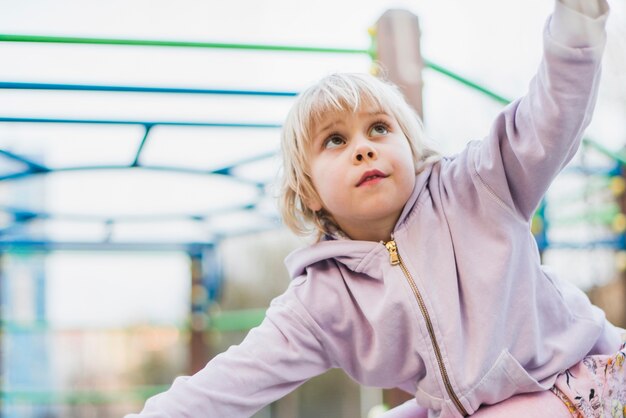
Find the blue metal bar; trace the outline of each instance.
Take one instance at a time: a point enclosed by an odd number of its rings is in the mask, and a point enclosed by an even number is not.
[[[245,211],[252,210],[256,207],[256,203],[247,203],[249,204],[235,205],[210,211],[200,214],[172,214],[146,215],[135,215],[119,216],[113,219],[107,216],[85,215],[71,215],[57,214],[41,211],[37,212],[16,207],[4,206],[0,206],[0,211],[8,213],[12,215],[16,218],[16,223],[21,223],[30,221],[34,219],[50,219],[71,220],[77,222],[99,222],[103,223],[112,222],[149,222],[175,220],[181,220],[202,221],[217,215],[239,211]]]
[[[68,241],[64,242],[58,241],[35,240],[21,239],[0,238],[0,252],[24,250],[30,252],[35,251],[46,252],[62,250],[81,251],[163,251],[183,251],[191,253],[196,253],[205,248],[213,248],[223,237],[216,235],[211,241],[201,242],[176,243],[132,242],[119,243],[100,241]],[[228,237],[264,232],[276,229],[262,226],[257,228],[248,228],[245,232],[228,234]]]
[[[270,152],[258,155],[244,159],[239,160],[236,162],[211,171],[212,174],[232,175],[232,170],[238,166],[257,161],[273,157],[278,153],[276,152]],[[256,184],[261,184],[260,182]]]
[[[117,92],[159,93],[192,94],[223,95],[252,96],[287,97],[292,97],[297,96],[298,92],[288,91],[274,91],[252,90],[228,89],[210,89],[188,88],[156,87],[134,86],[93,85],[73,84],[43,83],[8,82],[0,82],[0,89],[39,90],[78,91]]]
[[[607,239],[605,240],[600,240],[584,242],[577,243],[575,242],[555,242],[551,241],[545,248],[546,250],[555,249],[583,249],[606,248],[615,248],[619,249],[623,247],[623,246],[619,239]]]
[[[615,167],[602,167],[598,166],[592,167],[578,165],[580,166],[568,166],[561,172],[567,174],[571,173],[574,174],[579,174],[588,176],[592,175],[597,176],[610,177],[615,176]]]
[[[215,245],[215,241],[183,243],[160,243],[144,242],[122,243],[115,243],[98,241],[94,242],[54,242],[42,240],[8,239],[0,239],[0,252],[25,250],[30,252],[35,251],[47,252],[60,250],[83,251],[144,251],[195,251],[199,248],[211,247]]]
[[[100,166],[86,166],[74,167],[52,168],[45,173],[83,171],[112,170],[120,170],[137,169],[168,172],[173,172],[197,175],[215,175],[227,177],[240,183],[246,184],[257,188],[263,185],[262,182],[240,178],[232,175],[223,173],[223,171],[229,171],[232,167],[228,166],[213,170],[203,170],[191,168],[162,166],[152,166],[144,165],[135,167],[126,165],[104,165]],[[44,173],[27,171],[25,172],[13,173],[0,176],[0,182],[5,181],[10,181],[34,175],[39,175]],[[266,153],[258,157],[251,157],[244,162],[251,162],[260,159],[266,158]],[[231,165],[235,166],[240,163]]]
[[[209,122],[162,121],[141,121],[119,120],[102,120],[80,119],[63,119],[41,118],[28,118],[0,117],[0,122],[21,123],[50,123],[73,124],[94,124],[117,125],[141,125],[146,126],[150,125],[175,126],[210,127],[239,128],[268,129],[280,129],[282,125],[278,124],[248,123]]]
[[[9,158],[24,164],[28,166],[29,169],[35,172],[48,172],[50,169],[33,161],[18,155],[6,150],[0,149],[0,154],[4,155]]]
[[[258,227],[251,229],[242,230],[238,232],[230,232],[227,234],[216,234],[216,240],[219,241],[223,240],[227,238],[234,238],[242,236],[249,236],[250,234],[257,233],[272,231],[276,230],[276,229],[283,224],[280,218],[272,218],[268,217],[268,220],[272,221],[276,220],[276,225],[272,227]]]
[[[146,125],[145,128],[145,132],[140,144],[137,150],[134,161],[131,165],[133,167],[138,167],[139,165],[139,159],[147,141],[147,139],[153,125]]]

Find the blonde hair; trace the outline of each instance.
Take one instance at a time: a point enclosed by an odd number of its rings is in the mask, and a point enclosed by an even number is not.
[[[337,232],[338,228],[331,215],[322,209],[316,213],[306,205],[313,198],[319,199],[309,172],[308,155],[315,128],[324,118],[328,112],[356,112],[364,105],[369,105],[394,117],[409,143],[415,164],[416,173],[422,170],[424,166],[439,159],[439,154],[425,144],[426,140],[420,118],[408,104],[396,86],[366,74],[343,73],[327,76],[300,94],[288,114],[281,133],[281,142],[283,166],[280,202],[280,208],[284,223],[297,235],[307,235],[316,230],[321,235]]]

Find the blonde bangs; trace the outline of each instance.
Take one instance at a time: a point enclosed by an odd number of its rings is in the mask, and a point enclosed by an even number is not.
[[[332,215],[321,211],[317,213],[310,210],[306,204],[307,200],[318,196],[309,173],[309,151],[316,131],[329,113],[346,112],[356,112],[366,107],[374,112],[383,112],[395,118],[408,141],[412,151],[417,173],[426,164],[436,161],[440,156],[433,149],[426,146],[421,122],[418,116],[407,103],[397,87],[367,74],[355,74],[343,73],[328,76],[300,94],[286,118],[281,136],[283,163],[283,172],[280,208],[286,226],[299,235],[306,235],[316,230],[320,236],[338,229],[332,219]]]
[[[368,107],[375,111],[389,112],[389,105],[381,100],[385,96],[372,83],[362,79],[360,74],[335,74],[325,78],[318,84],[303,93],[299,104],[302,120],[307,122],[303,125],[302,139],[308,144],[312,140],[315,130],[325,119],[329,113],[356,112],[364,107]]]

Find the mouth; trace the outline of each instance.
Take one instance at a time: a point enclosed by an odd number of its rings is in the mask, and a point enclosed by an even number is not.
[[[378,170],[371,170],[364,173],[356,185],[356,187],[361,187],[359,186],[370,184],[374,184],[389,176]]]

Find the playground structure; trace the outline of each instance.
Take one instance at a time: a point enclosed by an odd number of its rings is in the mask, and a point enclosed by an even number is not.
[[[185,121],[170,119],[83,119],[36,117],[4,117],[0,115],[0,125],[42,125],[135,126],[142,131],[133,155],[126,164],[51,166],[37,156],[23,155],[10,149],[0,148],[0,164],[6,163],[9,169],[0,173],[0,186],[8,189],[17,182],[65,173],[78,175],[82,172],[157,172],[165,174],[221,178],[229,185],[247,190],[248,201],[197,213],[111,216],[101,215],[76,215],[41,209],[41,197],[23,196],[13,204],[0,203],[0,213],[4,220],[0,225],[0,279],[2,283],[2,356],[3,360],[2,415],[11,418],[25,412],[37,416],[50,405],[81,408],[90,405],[120,404],[128,410],[166,387],[161,385],[95,390],[52,391],[53,379],[49,376],[25,375],[34,365],[13,359],[36,358],[44,372],[50,355],[47,348],[54,330],[50,330],[45,315],[45,255],[57,251],[124,251],[183,252],[188,256],[190,267],[190,316],[185,328],[165,327],[157,334],[148,327],[117,331],[122,339],[173,340],[184,334],[188,344],[188,363],[182,372],[191,373],[201,368],[215,351],[214,341],[206,335],[235,333],[235,340],[262,320],[264,309],[218,311],[225,283],[218,250],[222,242],[233,237],[278,230],[281,224],[276,213],[267,209],[269,179],[255,180],[241,174],[241,167],[262,162],[273,163],[276,151],[267,151],[208,169],[146,164],[142,161],[155,132],[158,128],[205,129],[230,129],[248,132],[267,131],[277,135],[281,124],[252,121]],[[608,149],[590,138],[585,138],[581,158],[562,175],[578,178],[577,184],[584,184],[582,196],[549,197],[539,209],[533,223],[533,230],[542,253],[567,249],[581,251],[603,248],[615,253],[618,272],[626,271],[626,220],[624,167],[626,156]],[[384,15],[371,32],[372,46],[367,49],[342,49],[268,45],[29,36],[21,35],[0,35],[0,42],[120,46],[126,48],[180,48],[233,49],[244,51],[333,55],[352,54],[366,56],[386,69],[387,76],[405,90],[408,100],[421,113],[421,70],[436,72],[506,106],[507,98],[421,57],[417,19],[395,12]],[[264,98],[290,101],[296,95],[295,91],[128,86],[0,81],[1,91],[53,91],[76,92]],[[190,241],[119,241],[115,239],[115,228],[120,224],[145,222],[147,218],[154,223],[182,220],[202,228],[205,239]],[[103,225],[101,239],[62,241],[50,239],[31,226],[59,219],[65,222],[91,222]],[[6,274],[9,258],[13,271],[28,270],[27,279],[32,281],[32,311],[29,323],[14,320],[10,315],[19,301],[11,297]],[[560,228],[586,224],[602,229],[603,236],[598,239],[560,240],[552,234]],[[253,215],[255,220],[244,230],[223,230],[212,218],[234,213]],[[413,30],[415,43],[402,46],[410,50],[395,51],[392,26],[401,20]],[[382,401],[393,405],[401,401],[404,395],[389,391],[370,401],[362,409]],[[291,406],[274,406],[272,417],[291,416],[297,402],[290,398]],[[579,208],[566,218],[559,218],[559,212],[572,203]],[[414,70],[413,74],[398,70],[409,66]],[[19,387],[38,380],[36,387]],[[168,348],[164,352],[174,355],[176,349]],[[412,58],[411,63],[402,62],[407,56]],[[581,200],[590,202],[579,207]]]

